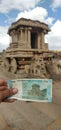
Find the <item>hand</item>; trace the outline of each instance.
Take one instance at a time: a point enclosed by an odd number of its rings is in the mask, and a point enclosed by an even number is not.
[[[15,100],[11,99],[8,99],[8,97],[13,95],[17,93],[19,91],[15,88],[13,89],[9,89],[7,84],[6,80],[2,79],[0,79],[0,103],[4,101],[4,102],[8,101],[9,102],[13,102]]]

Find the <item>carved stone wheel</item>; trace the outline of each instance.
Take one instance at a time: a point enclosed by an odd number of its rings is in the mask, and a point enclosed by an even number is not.
[[[15,58],[12,58],[11,61],[10,70],[12,73],[16,73],[17,69],[17,63]]]
[[[8,59],[4,59],[3,66],[6,71],[9,71],[10,65],[9,64],[9,60]]]

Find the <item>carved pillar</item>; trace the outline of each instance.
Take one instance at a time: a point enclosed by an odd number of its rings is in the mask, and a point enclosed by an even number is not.
[[[20,27],[19,30],[19,39],[18,46],[22,48],[22,49],[26,48],[25,41],[25,31],[23,27]]]
[[[20,39],[22,42],[23,38],[23,27],[21,27],[20,30],[21,31],[21,35]]]
[[[12,38],[12,42],[17,42],[18,38],[17,40],[17,34],[16,30],[12,30],[10,34],[10,35]]]
[[[27,28],[25,28],[25,41],[26,43],[28,39],[28,35]]]
[[[12,30],[10,33],[11,39],[12,37],[12,43],[14,40],[14,34]]]
[[[20,45],[20,37],[21,33],[20,35],[20,29],[18,27],[17,32],[17,42],[18,48]]]
[[[40,45],[42,45],[42,49],[44,49],[44,32],[41,33],[41,37],[42,41],[41,39],[42,44]]]
[[[38,44],[38,49],[41,49],[41,44],[39,43],[41,42],[40,38],[41,40],[40,35],[42,34],[38,33],[38,42],[37,40]]]
[[[17,42],[18,42],[17,30],[16,32],[15,30],[14,37],[14,41]]]
[[[32,30],[31,26],[29,29],[28,27],[28,46],[31,50],[31,28]]]

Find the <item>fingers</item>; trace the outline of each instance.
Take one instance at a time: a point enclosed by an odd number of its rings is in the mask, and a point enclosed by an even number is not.
[[[11,103],[15,101],[17,99],[6,99],[4,100],[3,101],[3,102],[7,102]]]
[[[8,89],[8,87],[6,86],[0,86],[0,91],[2,91]]]
[[[6,80],[2,79],[0,79],[0,91],[7,89],[8,87]]]
[[[4,99],[17,93],[18,91],[18,90],[14,88],[15,89],[7,89],[3,91],[1,91],[0,96],[0,102],[4,100]]]
[[[0,102],[4,101],[5,102],[13,102],[15,100],[13,99],[8,99],[8,97],[13,95],[17,93],[19,91],[16,89],[9,89],[7,83],[8,82],[4,79],[0,79]]]
[[[7,81],[4,79],[0,79],[0,86],[7,86]]]

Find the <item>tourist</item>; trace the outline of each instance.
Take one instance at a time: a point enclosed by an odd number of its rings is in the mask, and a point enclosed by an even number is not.
[[[8,99],[8,97],[13,95],[17,93],[19,91],[15,88],[11,89],[8,88],[7,81],[4,79],[0,79],[0,103],[3,102],[13,102],[15,100],[13,99]]]

